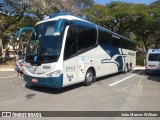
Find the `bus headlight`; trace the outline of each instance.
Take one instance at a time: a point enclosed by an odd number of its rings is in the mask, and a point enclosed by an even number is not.
[[[62,73],[62,71],[61,70],[57,70],[57,71],[52,72],[48,74],[47,73],[47,77],[59,77]]]

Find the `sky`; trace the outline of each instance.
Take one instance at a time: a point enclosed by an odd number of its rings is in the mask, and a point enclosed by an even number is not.
[[[132,3],[136,3],[149,4],[155,2],[157,0],[93,0],[96,2],[94,3],[100,4],[104,4],[109,3],[115,1],[125,2]]]

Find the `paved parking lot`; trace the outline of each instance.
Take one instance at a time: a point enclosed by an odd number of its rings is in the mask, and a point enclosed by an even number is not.
[[[126,74],[120,73],[122,74],[116,74],[97,79],[95,83],[90,86],[83,86],[82,84],[78,84],[67,87],[60,89],[47,88],[43,87],[38,87],[30,85],[26,85],[22,77],[18,77],[14,76],[14,72],[0,72],[0,111],[160,111],[160,76],[156,75],[145,75],[145,72],[142,70],[135,70]],[[112,118],[110,119],[118,120],[124,118]],[[127,118],[128,120],[133,119],[137,120],[137,118]],[[158,120],[158,118],[152,118],[153,120]],[[147,118],[148,120],[152,119],[151,118]],[[61,117],[56,119],[62,119]],[[99,119],[105,119],[104,117]],[[91,119],[96,119],[95,117]],[[82,118],[77,118],[80,119]]]

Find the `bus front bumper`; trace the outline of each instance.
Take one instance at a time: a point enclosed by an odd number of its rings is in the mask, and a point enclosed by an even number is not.
[[[63,84],[63,74],[62,74],[58,77],[49,77],[47,78],[31,76],[24,74],[23,77],[24,77],[24,81],[27,83],[34,85],[47,87],[58,88],[62,88]]]

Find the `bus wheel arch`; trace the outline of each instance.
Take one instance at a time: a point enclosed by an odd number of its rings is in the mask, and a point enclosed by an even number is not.
[[[89,67],[86,72],[85,77],[84,83],[82,83],[86,86],[87,86],[91,85],[94,81],[95,82],[96,75],[96,71],[95,71],[94,67]]]

